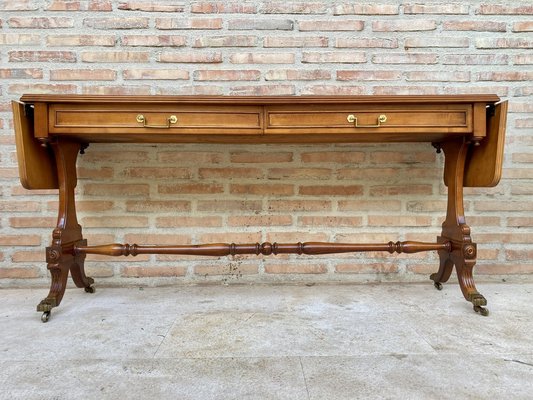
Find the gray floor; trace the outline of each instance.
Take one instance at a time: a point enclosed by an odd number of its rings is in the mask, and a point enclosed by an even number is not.
[[[34,307],[47,290],[2,290],[0,308],[0,398],[5,399],[366,399],[533,399],[533,284],[478,284],[480,291],[489,299],[490,317],[483,317],[474,313],[455,284],[446,285],[440,293],[430,285],[384,285],[255,286],[211,286],[148,288],[99,288],[93,295],[69,288],[60,307],[53,312],[50,321],[44,325]]]

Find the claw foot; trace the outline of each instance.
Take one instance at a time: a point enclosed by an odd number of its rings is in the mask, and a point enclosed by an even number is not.
[[[488,316],[489,314],[489,310],[487,308],[480,306],[474,305],[475,306],[473,308],[475,312],[481,314],[483,316]]]

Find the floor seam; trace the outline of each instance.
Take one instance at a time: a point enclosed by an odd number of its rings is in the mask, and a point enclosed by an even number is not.
[[[307,395],[307,399],[310,400],[310,395],[306,377],[302,361],[302,356],[298,357],[301,369],[305,387]]]

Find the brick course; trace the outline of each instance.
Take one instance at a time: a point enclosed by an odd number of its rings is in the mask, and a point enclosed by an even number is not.
[[[205,1],[10,0],[0,1],[0,197],[0,285],[48,285],[43,247],[49,243],[56,217],[57,191],[26,191],[19,186],[9,102],[28,92],[97,94],[344,95],[495,93],[510,100],[503,180],[496,189],[466,189],[466,214],[479,248],[479,278],[498,280],[509,273],[521,280],[533,278],[533,188],[533,101],[532,6],[519,1],[503,2],[366,1]],[[434,154],[428,144],[273,145],[92,145],[79,160],[78,213],[90,243],[128,242],[199,243],[206,241],[256,241],[315,240],[346,241],[433,240],[440,230],[446,206],[444,186],[441,181],[443,156]],[[362,281],[371,280],[424,281],[438,267],[435,253],[391,256],[377,253],[314,257],[304,260],[295,256],[224,258],[202,258],[167,256],[141,256],[129,259],[88,257],[87,272],[98,277],[98,284],[143,284],[153,282],[199,282]]]

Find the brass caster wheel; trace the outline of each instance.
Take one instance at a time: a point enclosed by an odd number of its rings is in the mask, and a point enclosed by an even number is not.
[[[48,322],[48,321],[50,317],[50,313],[51,313],[50,311],[46,311],[45,313],[44,311],[41,317],[41,321],[44,323]]]
[[[95,288],[92,286],[87,286],[89,287],[85,287],[84,289],[86,293],[93,293],[95,292]]]
[[[434,286],[438,291],[439,289],[439,291],[443,289],[443,287],[442,283],[438,282],[434,282]]]
[[[475,312],[481,314],[483,316],[488,316],[489,314],[489,310],[486,308],[481,306],[477,306],[477,305],[473,307],[473,308]]]

